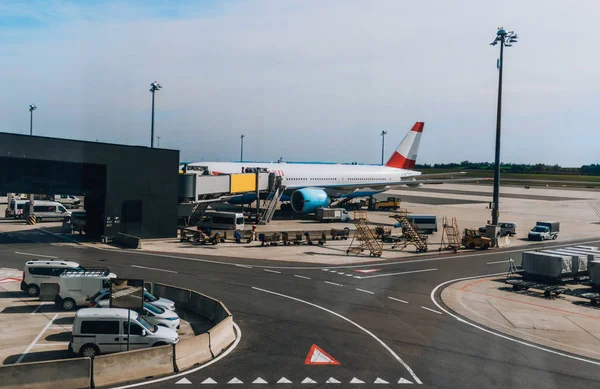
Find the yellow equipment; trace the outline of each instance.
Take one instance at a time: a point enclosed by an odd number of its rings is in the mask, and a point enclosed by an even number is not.
[[[374,204],[374,210],[396,210],[400,208],[400,200],[396,198],[392,197],[388,197],[387,200],[383,201],[379,201]]]
[[[367,212],[363,210],[354,211],[354,223],[356,227],[356,231],[349,247],[347,250],[347,256],[350,252],[361,253],[366,249],[370,250],[370,255],[378,257],[382,256],[383,247],[382,243],[378,241],[375,233],[367,223]],[[355,240],[361,242],[357,245],[353,246]]]
[[[462,245],[466,247],[471,249],[478,248],[485,250],[491,247],[491,238],[483,237],[480,232],[476,229],[470,229],[466,228],[463,235],[462,240]]]
[[[418,227],[414,224],[412,220],[408,218],[409,213],[406,209],[402,209],[397,213],[392,215],[389,217],[397,220],[403,228],[403,240],[392,246],[392,250],[400,246],[401,250],[405,248],[410,244],[414,245],[418,253],[427,252],[428,248],[427,235],[420,233]]]
[[[460,249],[461,243],[461,239],[459,230],[457,224],[456,218],[452,217],[451,219],[447,217],[443,217],[443,222],[442,239],[439,251],[446,249],[452,249],[455,253]]]

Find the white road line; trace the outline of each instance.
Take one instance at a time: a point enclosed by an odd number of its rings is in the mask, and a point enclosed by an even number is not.
[[[328,269],[322,269],[320,270],[328,272],[330,270]]]
[[[511,261],[509,260],[503,260],[501,261],[497,261],[489,262],[485,263],[488,265],[493,264],[508,263]]]
[[[45,332],[52,324],[55,319],[60,315],[58,313],[54,315],[54,316],[47,324],[42,330],[28,347],[22,355],[21,353],[21,355],[16,362],[16,364],[20,363],[23,359],[29,352],[31,349],[38,341]]]
[[[354,275],[350,274],[344,274],[348,277],[352,277]]]
[[[51,343],[49,343],[35,344],[34,347],[47,347],[59,345],[67,345],[71,342],[60,342],[54,341]]]
[[[301,299],[271,291],[255,287],[251,288],[257,290],[267,293],[275,295],[292,300],[308,305],[315,307],[329,313],[342,319],[353,325],[370,336],[379,343],[400,363],[404,366],[404,367],[418,384],[423,384],[413,371],[391,348],[379,338],[377,336],[360,325],[342,315],[323,307],[318,305]]]
[[[43,305],[50,304],[47,302],[42,302],[41,304],[40,302],[40,306],[39,304],[31,314],[30,312],[30,315],[34,315],[42,306]]]
[[[403,303],[408,304],[408,302],[403,300],[388,296],[389,299]]]
[[[427,269],[410,271],[394,273],[381,274],[377,275],[367,276],[362,276],[358,278],[360,279],[367,279],[371,278],[384,277],[391,276],[408,274],[433,271],[439,270],[436,268],[430,268],[432,269]]]
[[[442,312],[437,311],[423,306],[420,307],[422,308],[429,311],[434,312],[434,313],[442,315]]]
[[[375,293],[371,291],[366,290],[358,288],[356,288],[356,290],[362,292],[374,295]]]
[[[175,271],[163,269],[148,267],[136,265],[131,265],[131,267],[146,269],[151,270],[166,272],[171,273],[177,273],[179,272]]]
[[[309,277],[307,277],[299,275],[294,275],[294,277],[305,279],[312,279]]]
[[[215,363],[224,358],[229,354],[237,347],[241,340],[242,335],[241,330],[238,325],[234,321],[233,325],[236,331],[237,337],[233,345],[229,347],[226,351],[222,353],[217,357],[206,363],[195,368],[176,374],[169,376],[156,379],[128,385],[111,388],[112,389],[125,389],[137,387],[156,383],[178,378],[198,371]]]
[[[24,255],[40,257],[49,258],[53,258],[55,259],[59,257],[53,256],[43,255],[39,254],[27,253],[19,252],[15,252],[15,254]]]
[[[338,286],[343,286],[343,285],[336,283],[328,281],[324,281],[325,283]]]
[[[435,294],[439,288],[447,284],[465,280],[503,275],[507,272],[501,272],[503,273],[498,273],[467,277],[446,281],[436,286],[430,293],[430,298],[435,305],[441,310],[452,317],[463,323],[471,326],[485,332],[516,343],[534,348],[543,351],[568,358],[600,366],[600,362],[562,353],[557,351],[521,340],[515,339],[503,334],[490,330],[478,325],[465,320],[442,307],[435,298]]]
[[[267,269],[263,269],[263,271],[272,273],[281,274],[281,272],[279,271],[271,270]]]
[[[239,267],[252,269],[252,267],[250,266],[238,264],[235,264],[236,267]]]

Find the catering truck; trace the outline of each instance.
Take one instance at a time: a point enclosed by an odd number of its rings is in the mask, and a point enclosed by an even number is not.
[[[560,222],[548,221],[539,221],[531,231],[530,229],[528,236],[528,240],[541,240],[541,241],[550,239],[554,240],[558,237],[560,226]]]

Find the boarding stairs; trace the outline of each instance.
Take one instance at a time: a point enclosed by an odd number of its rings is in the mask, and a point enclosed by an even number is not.
[[[201,195],[198,202],[195,202],[192,209],[192,212],[189,218],[188,225],[197,225],[202,219],[205,212],[210,205],[212,201],[205,201],[210,199],[211,195]]]
[[[350,252],[357,253],[361,253],[368,249],[371,256],[379,257],[382,255],[383,247],[382,243],[378,241],[375,231],[369,226],[367,216],[367,211],[363,210],[356,210],[354,213],[354,223],[356,227],[356,231],[351,242],[349,247],[346,252],[348,256]],[[354,241],[361,242],[354,246]]]
[[[403,226],[403,236],[404,240],[392,246],[392,250],[400,246],[401,246],[401,250],[405,248],[409,245],[415,245],[417,252],[427,252],[428,248],[427,237],[425,234],[419,233],[418,227],[408,218],[409,212],[405,209],[401,209],[396,213],[389,217],[394,218]]]
[[[265,207],[263,211],[259,217],[259,224],[263,225],[269,223],[272,219],[282,196],[283,196],[286,186],[281,184],[281,177],[277,176],[275,180],[274,184],[269,194],[265,203]]]
[[[460,249],[461,245],[461,241],[460,232],[457,225],[456,217],[452,217],[451,219],[447,217],[443,217],[443,223],[442,238],[440,246],[440,251],[447,249],[453,250],[456,253]]]

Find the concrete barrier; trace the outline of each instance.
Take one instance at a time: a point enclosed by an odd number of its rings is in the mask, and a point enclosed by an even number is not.
[[[236,337],[235,332],[233,326],[233,321],[231,316],[229,316],[207,332],[210,337],[210,349],[212,353],[215,357],[221,353],[225,349],[235,341]]]
[[[95,357],[93,361],[93,374],[92,376],[94,387],[104,386],[126,381],[130,381],[174,373],[173,354],[173,347],[170,345],[163,346],[99,356]]]
[[[171,300],[177,304],[187,307],[190,300],[190,295],[192,292],[188,289],[184,289],[164,284],[159,283],[155,283],[153,289],[153,293],[157,296]]]
[[[216,306],[216,311],[214,321],[215,323],[219,323],[227,318],[227,317],[232,316],[230,312],[226,307],[221,301],[218,301],[217,308]]]
[[[117,233],[115,237],[113,238],[113,242],[123,247],[128,248],[141,249],[141,239],[139,238],[134,236],[121,233]]]
[[[219,304],[217,300],[204,295],[192,290],[190,298],[189,303],[186,307],[191,310],[207,318],[212,321],[215,321],[216,312]]]
[[[209,361],[213,358],[210,348],[209,334],[205,333],[198,336],[180,341],[179,343],[175,345],[175,364],[178,371],[184,370],[196,365]]]
[[[58,360],[45,362],[25,363],[10,365],[0,366],[0,387],[3,389],[51,389],[55,388],[68,389],[90,388],[91,362],[90,358],[76,358],[72,359]]]

